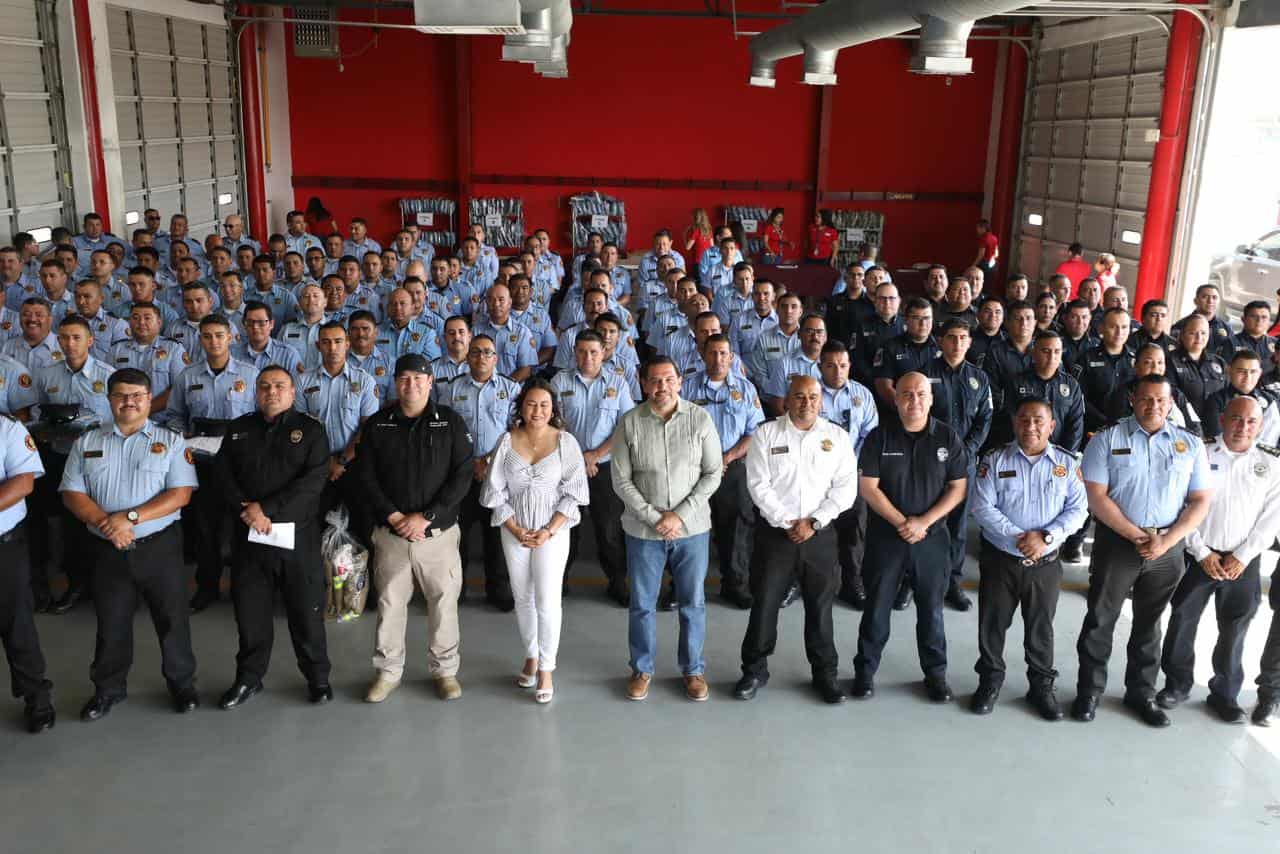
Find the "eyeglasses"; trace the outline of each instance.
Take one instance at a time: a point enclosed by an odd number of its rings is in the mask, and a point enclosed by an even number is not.
[[[471,354],[480,356],[484,358],[489,358],[496,357],[497,353],[495,350],[489,349],[483,349],[471,350]]]
[[[117,402],[126,402],[139,403],[150,398],[149,392],[121,393],[117,393],[108,394],[110,399]]]
[[[243,322],[245,326],[252,326],[256,327],[261,326],[266,326],[272,323],[272,320],[266,319],[245,319]]]

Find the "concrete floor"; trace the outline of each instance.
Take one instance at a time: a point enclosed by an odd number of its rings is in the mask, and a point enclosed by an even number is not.
[[[661,664],[649,700],[632,704],[621,697],[627,672],[626,613],[603,599],[599,586],[583,584],[567,602],[555,702],[540,708],[510,680],[519,663],[514,618],[473,603],[462,611],[464,698],[448,705],[435,700],[425,675],[423,610],[415,604],[408,671],[400,691],[378,708],[360,702],[368,681],[375,615],[329,629],[336,702],[310,708],[279,616],[276,654],[265,692],[237,711],[221,712],[214,704],[234,673],[235,628],[226,602],[192,620],[204,707],[188,718],[169,713],[150,624],[140,611],[130,699],[100,723],[83,724],[76,717],[88,693],[95,621],[91,609],[39,620],[61,717],[54,731],[34,738],[17,730],[16,703],[0,719],[0,849],[13,853],[41,851],[326,852],[798,851],[1028,851],[1275,851],[1280,834],[1280,728],[1228,727],[1209,717],[1202,702],[1208,644],[1203,642],[1197,693],[1168,730],[1150,731],[1121,708],[1118,661],[1109,695],[1094,724],[1043,723],[1024,706],[1019,625],[1009,635],[1011,671],[1001,704],[989,719],[972,716],[965,705],[975,685],[976,612],[947,614],[952,683],[961,701],[938,708],[919,693],[912,610],[896,616],[874,700],[828,708],[808,691],[799,604],[783,613],[772,683],[750,704],[730,697],[747,615],[712,600],[708,610],[709,703],[685,701],[674,662],[675,615],[660,614]],[[1076,668],[1073,646],[1085,607],[1081,593],[1066,591],[1059,607],[1057,648],[1063,700],[1070,701]],[[850,677],[858,614],[837,605],[836,627],[844,678]],[[1249,640],[1247,706],[1270,611],[1264,605]],[[1122,650],[1129,624],[1122,620],[1116,646]]]

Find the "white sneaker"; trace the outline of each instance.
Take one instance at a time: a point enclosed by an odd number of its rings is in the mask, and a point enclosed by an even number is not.
[[[365,701],[369,703],[381,703],[397,689],[399,685],[399,681],[393,681],[382,676],[378,676],[370,686],[365,697]]]

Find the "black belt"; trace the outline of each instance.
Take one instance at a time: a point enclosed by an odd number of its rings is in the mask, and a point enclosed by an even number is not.
[[[21,540],[25,530],[25,518],[11,529],[0,536],[0,545],[9,544]]]
[[[990,549],[995,553],[1008,560],[1018,562],[1022,567],[1031,568],[1048,564],[1058,559],[1060,549],[1056,549],[1043,555],[1040,559],[1032,561],[1020,555],[1013,555],[995,545],[983,536],[982,545]]]

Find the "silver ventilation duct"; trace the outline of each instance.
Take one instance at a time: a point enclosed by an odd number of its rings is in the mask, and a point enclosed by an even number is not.
[[[910,70],[922,73],[945,74],[969,73],[972,63],[964,54],[970,29],[977,20],[1006,13],[1026,5],[1026,1],[1002,0],[829,0],[799,19],[756,36],[751,43],[752,61],[750,83],[755,86],[774,87],[776,80],[775,63],[788,57],[804,54],[804,82],[813,85],[832,85],[836,83],[835,58],[838,50],[921,28],[922,36],[919,48],[910,63]]]
[[[524,28],[524,34],[508,35],[503,41],[502,60],[533,63],[535,72],[548,77],[568,77],[566,50],[569,44],[573,17],[570,0],[521,0],[520,20]]]
[[[419,31],[426,33],[456,35],[495,34],[503,35],[522,32],[519,0],[414,0],[414,21]]]

